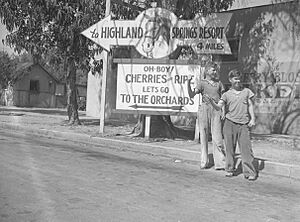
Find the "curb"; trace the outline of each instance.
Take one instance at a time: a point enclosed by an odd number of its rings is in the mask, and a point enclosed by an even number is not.
[[[116,145],[119,146],[119,149],[145,153],[152,155],[156,155],[165,156],[178,159],[189,162],[194,165],[199,165],[200,153],[199,151],[195,151],[160,145],[147,143],[143,142],[125,141],[120,139],[116,139],[101,137],[93,137],[89,135],[80,133],[74,133],[43,129],[32,129],[32,128],[14,124],[0,123],[0,127],[3,128],[12,130],[21,131],[28,133],[37,134],[43,136],[54,137],[76,141],[87,144],[89,143],[95,145],[100,144],[105,145],[109,148],[113,148],[112,145]],[[265,174],[269,174],[278,176],[282,176],[295,179],[300,179],[300,165],[295,165],[265,160],[264,158],[259,157],[255,157],[257,161],[257,166],[259,170],[259,173]]]

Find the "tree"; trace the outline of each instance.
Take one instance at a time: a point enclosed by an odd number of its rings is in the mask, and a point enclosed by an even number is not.
[[[16,71],[16,60],[9,56],[10,55],[6,52],[0,52],[0,80],[1,88],[3,89],[7,88],[9,84],[13,82],[15,77],[14,75]]]
[[[88,61],[93,52],[88,48],[93,44],[80,34],[83,30],[95,23],[100,19],[104,17],[105,7],[105,2],[102,0],[89,1],[89,0],[24,0],[0,0],[0,17],[1,21],[6,27],[10,34],[6,36],[6,43],[12,47],[18,52],[25,50],[33,55],[35,62],[50,55],[52,64],[64,64],[65,69],[64,73],[67,85],[67,109],[70,124],[80,124],[78,114],[77,95],[76,84],[76,70],[80,68],[84,69],[88,69]]]

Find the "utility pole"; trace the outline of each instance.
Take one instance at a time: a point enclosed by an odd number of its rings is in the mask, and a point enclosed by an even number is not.
[[[110,64],[108,52],[109,54],[109,52],[105,50],[103,50],[103,72],[102,76],[101,93],[100,112],[100,126],[99,133],[102,134],[104,133],[105,115],[105,111],[106,93],[107,77],[108,67]],[[105,17],[109,16],[111,12],[111,0],[106,0],[106,6],[105,13]]]

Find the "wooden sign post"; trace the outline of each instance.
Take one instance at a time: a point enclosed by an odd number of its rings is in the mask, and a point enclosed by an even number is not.
[[[109,47],[107,52],[105,49],[103,52],[103,72],[102,76],[101,93],[100,112],[100,116],[99,133],[102,134],[104,133],[105,119],[105,111],[106,93],[107,76],[109,61],[109,57],[108,52],[109,54]],[[112,0],[106,0],[106,6],[105,15],[106,17],[110,15],[111,1]]]

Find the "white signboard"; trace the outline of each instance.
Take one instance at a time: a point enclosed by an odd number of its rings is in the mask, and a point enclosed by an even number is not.
[[[112,20],[110,15],[82,32],[82,34],[109,51],[110,45],[131,45],[135,46],[138,52],[142,55],[148,58],[152,58],[156,59],[165,57],[176,50],[177,46],[191,46],[197,53],[214,54],[231,54],[231,50],[225,35],[227,27],[232,15],[231,13],[214,13],[206,17],[197,16],[192,20],[179,20],[174,13],[162,8],[149,8],[138,15],[135,20]]]
[[[190,113],[197,112],[199,99],[198,95],[193,98],[189,98],[187,88],[187,83],[189,76],[195,77],[200,71],[200,65],[172,65],[150,64],[118,64],[117,90],[116,107],[117,110],[129,110],[142,112],[143,111],[150,111],[165,112],[177,112]]]

